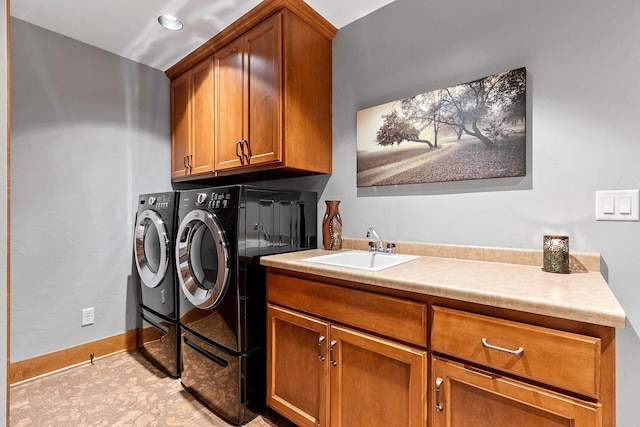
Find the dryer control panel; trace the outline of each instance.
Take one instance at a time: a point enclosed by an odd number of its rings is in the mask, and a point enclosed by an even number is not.
[[[195,196],[194,207],[205,208],[213,210],[220,209],[227,209],[232,207],[232,195],[230,192],[216,189],[218,191],[206,191],[198,192]]]

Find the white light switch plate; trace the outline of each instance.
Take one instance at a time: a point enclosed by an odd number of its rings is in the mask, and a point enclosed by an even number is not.
[[[640,221],[640,190],[616,190],[614,191],[596,191],[596,210],[595,219],[603,221]]]

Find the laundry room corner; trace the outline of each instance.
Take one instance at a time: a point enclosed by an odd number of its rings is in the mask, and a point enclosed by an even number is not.
[[[11,364],[67,349],[120,336],[136,329],[132,241],[138,194],[159,190],[159,182],[170,190],[169,165],[170,142],[169,107],[169,81],[162,72],[19,20],[11,18],[12,47],[11,136],[14,146],[10,158],[12,171],[11,236],[12,253],[11,334]],[[94,308],[93,324],[81,326],[82,309]]]

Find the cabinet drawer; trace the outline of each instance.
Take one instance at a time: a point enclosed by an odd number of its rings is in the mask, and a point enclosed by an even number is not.
[[[425,304],[355,289],[269,272],[267,276],[268,302],[291,308],[386,337],[425,348],[427,339],[427,308]]]
[[[499,375],[494,375],[448,360],[434,357],[432,364],[431,403],[432,427],[484,426],[561,427],[614,426],[602,422],[602,404],[587,401],[555,392],[523,382]]]
[[[521,323],[434,306],[431,333],[431,347],[433,351],[446,354],[554,386],[593,397],[599,397],[600,379],[600,364],[601,346],[600,339]]]

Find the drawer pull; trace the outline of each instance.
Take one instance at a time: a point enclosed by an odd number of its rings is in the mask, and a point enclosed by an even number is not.
[[[524,347],[519,347],[518,349],[514,350],[512,350],[492,345],[487,342],[486,338],[482,338],[482,343],[483,347],[493,350],[494,350],[506,353],[513,355],[522,355],[524,351]]]
[[[323,344],[326,339],[324,336],[320,336],[318,340],[318,350],[317,348],[318,357],[320,361],[324,361],[327,359],[326,358],[323,354],[322,350]]]
[[[439,378],[436,378],[435,388],[436,396],[435,394],[436,403],[436,407],[437,411],[441,411],[440,412],[444,410],[443,406],[441,404],[441,400],[440,395],[441,387],[444,381],[443,379],[438,377]]]

